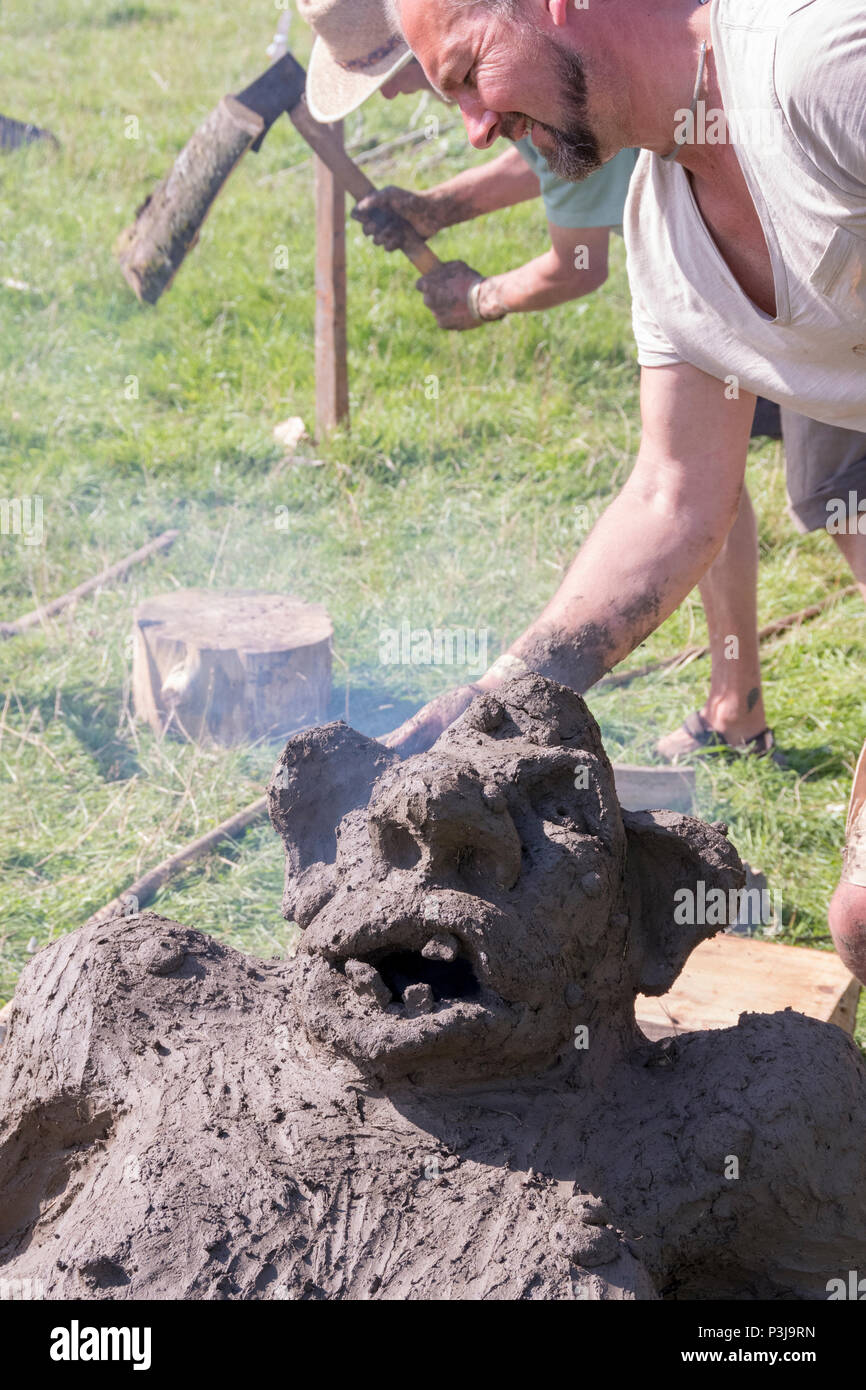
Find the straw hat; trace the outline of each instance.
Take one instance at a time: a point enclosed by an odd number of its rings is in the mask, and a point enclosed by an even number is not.
[[[355,109],[411,59],[412,53],[401,34],[395,33],[383,0],[297,0],[298,13],[312,27],[316,35],[307,74],[306,99],[311,114],[319,121],[328,122],[338,120]]]

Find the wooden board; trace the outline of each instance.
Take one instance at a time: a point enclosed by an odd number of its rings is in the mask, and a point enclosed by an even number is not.
[[[664,809],[691,813],[694,805],[695,791],[695,770],[690,767],[662,767],[615,763],[614,770],[617,795],[623,809],[632,811]]]
[[[834,1023],[853,1034],[860,986],[835,953],[747,938],[729,934],[722,934],[701,944],[693,953],[671,991],[657,999],[639,995],[636,1002],[636,1017],[641,1030],[652,1039],[692,1030],[734,1027],[741,1012],[775,1012],[789,1007],[815,1018]]]
[[[324,607],[290,596],[257,591],[186,589],[145,600],[135,609],[132,692],[136,714],[160,734],[168,729],[191,740],[229,745],[285,736],[326,719],[331,683],[331,624]]]

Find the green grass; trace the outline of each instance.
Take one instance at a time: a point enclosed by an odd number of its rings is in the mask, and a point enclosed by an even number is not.
[[[112,259],[114,239],[222,91],[240,88],[263,67],[274,15],[217,1],[122,5],[106,0],[56,0],[39,7],[6,0],[0,68],[5,113],[55,130],[61,152],[37,146],[0,159],[0,493],[44,498],[45,544],[0,536],[0,612],[7,618],[71,587],[170,525],[182,529],[175,548],[36,632],[1,646],[0,1001],[9,997],[29,949],[75,927],[143,870],[260,793],[275,750],[211,751],[159,740],[130,720],[129,627],[134,603],[173,585],[245,585],[293,591],[327,604],[336,626],[333,711],[379,734],[453,679],[449,668],[383,667],[378,660],[381,627],[462,625],[488,630],[491,657],[524,626],[551,592],[580,539],[578,506],[596,516],[630,471],[638,438],[637,379],[621,245],[615,246],[610,280],[591,300],[458,336],[439,332],[414,290],[411,267],[377,250],[349,223],[352,431],[301,450],[324,467],[285,463],[271,431],[288,414],[314,419],[312,186],[305,148],[287,120],[276,125],[260,154],[243,161],[214,209],[196,249],[156,310],[138,307]],[[709,761],[698,770],[699,813],[729,819],[737,846],[784,898],[784,939],[829,948],[825,906],[837,874],[849,778],[861,740],[862,610],[851,600],[766,648],[766,703],[792,768]],[[294,930],[279,915],[283,856],[265,826],[165,886],[156,908],[261,955],[284,950]],[[801,607],[848,578],[827,536],[797,537],[785,513],[781,454],[770,444],[753,450],[748,476],[761,521],[761,620]],[[612,755],[649,759],[654,739],[701,702],[707,669],[698,662],[679,674],[590,697]],[[542,207],[528,204],[438,238],[440,257],[459,256],[488,273],[504,270],[544,248]],[[477,159],[456,128],[370,168],[375,181],[426,186]],[[406,97],[389,106],[376,98],[346,124],[349,143],[373,145],[445,111]],[[635,658],[670,654],[705,631],[694,595]],[[292,45],[303,59],[309,46],[296,21]],[[275,270],[279,247],[288,247],[288,269]]]

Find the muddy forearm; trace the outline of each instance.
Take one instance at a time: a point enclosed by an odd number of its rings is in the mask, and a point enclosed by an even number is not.
[[[483,318],[495,318],[504,310],[510,313],[536,311],[556,306],[589,293],[599,287],[606,277],[606,268],[574,269],[570,264],[565,264],[550,251],[511,271],[485,279],[479,293],[479,308]]]
[[[546,252],[514,270],[485,279],[478,294],[478,305],[482,318],[495,318],[506,312],[526,312],[542,310],[576,299],[595,290],[606,281],[608,271],[609,227],[596,227],[577,229],[563,228],[547,222],[551,244]]]
[[[674,611],[710,566],[724,539],[730,519],[720,513],[709,525],[705,516],[695,514],[689,525],[689,508],[629,482],[602,516],[569,569],[558,590],[540,615],[476,684],[487,690],[527,668],[583,692],[632,651]]]
[[[538,178],[516,150],[510,150],[486,164],[466,170],[423,195],[430,205],[440,230],[538,196],[540,191]]]

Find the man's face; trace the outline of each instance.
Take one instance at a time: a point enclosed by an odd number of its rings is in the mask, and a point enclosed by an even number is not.
[[[556,175],[577,182],[602,165],[599,142],[589,119],[584,67],[579,55],[539,23],[517,15],[513,18],[495,14],[482,5],[431,5],[425,0],[400,0],[400,12],[405,34],[433,87],[459,104],[470,141],[477,148],[487,148],[499,137],[518,140],[531,131],[533,142]]]

